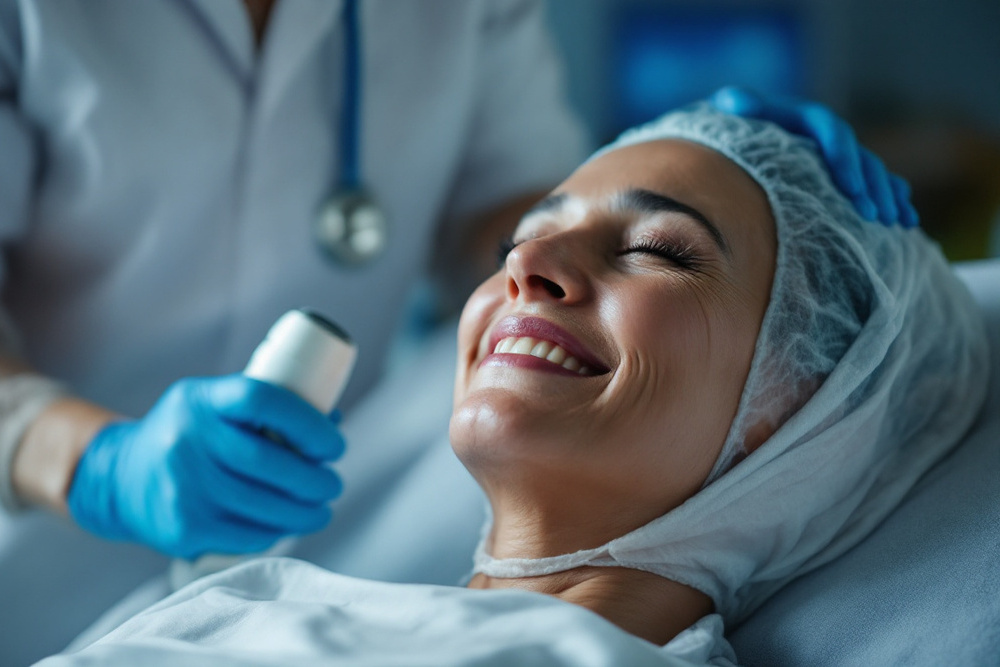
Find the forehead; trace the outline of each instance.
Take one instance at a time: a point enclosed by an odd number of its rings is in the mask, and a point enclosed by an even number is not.
[[[757,182],[739,166],[723,155],[703,145],[681,139],[665,139],[632,145],[603,154],[579,167],[553,194],[564,194],[582,210],[602,205],[618,193],[631,188],[641,188],[669,196],[700,211],[713,220],[735,247],[753,255],[770,254],[776,245],[775,226],[767,196]]]
[[[769,209],[766,195],[756,182],[739,166],[723,155],[698,143],[677,139],[666,139],[636,144],[611,151],[583,164],[555,192],[571,191],[574,195],[596,197],[617,191],[624,187],[641,187],[673,196],[685,195],[711,207],[725,209],[728,202],[733,202],[735,208],[746,205]]]

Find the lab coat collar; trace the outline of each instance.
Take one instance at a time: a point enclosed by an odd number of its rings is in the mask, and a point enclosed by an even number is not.
[[[221,56],[226,59],[233,68],[235,73],[247,84],[252,80],[255,67],[255,44],[250,19],[240,0],[184,0],[191,9],[210,39],[214,39],[221,52]]]
[[[257,102],[266,108],[271,108],[303,62],[330,28],[332,22],[342,14],[343,0],[280,0],[275,3],[265,37],[259,65],[250,20],[240,0],[186,0],[199,17],[239,76],[245,83],[250,84],[259,76],[256,87],[262,98]]]
[[[343,0],[300,1],[278,0],[275,5],[264,43],[263,58],[260,71],[260,97],[258,101],[262,109],[271,109],[304,62],[314,51],[335,22],[342,19],[343,9]],[[336,85],[339,79],[332,79],[329,85]]]

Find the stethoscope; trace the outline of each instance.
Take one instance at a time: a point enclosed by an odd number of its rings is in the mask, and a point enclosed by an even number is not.
[[[345,77],[342,114],[340,120],[339,181],[335,190],[320,206],[313,225],[313,233],[316,244],[326,255],[339,264],[349,266],[359,266],[370,262],[380,255],[387,243],[388,222],[383,210],[375,199],[363,186],[359,161],[361,84],[360,65],[359,22],[357,0],[344,0],[345,46]]]

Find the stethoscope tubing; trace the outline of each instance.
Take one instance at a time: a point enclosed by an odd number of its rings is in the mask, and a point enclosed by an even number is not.
[[[344,99],[340,122],[339,181],[339,190],[344,191],[361,189],[361,180],[359,150],[360,146],[361,66],[360,31],[358,11],[358,0],[344,0],[345,55],[344,60]]]
[[[345,37],[343,99],[339,125],[339,149],[336,153],[337,187],[321,206],[314,224],[314,234],[317,246],[339,266],[364,266],[380,255],[386,246],[388,229],[385,213],[372,195],[364,187],[360,162],[362,85],[359,0],[344,0],[343,15]]]

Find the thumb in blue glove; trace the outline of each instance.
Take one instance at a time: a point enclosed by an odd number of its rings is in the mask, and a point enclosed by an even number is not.
[[[859,214],[870,220],[878,220],[887,225],[899,223],[908,228],[919,225],[919,216],[910,201],[910,188],[904,179],[889,172],[878,157],[860,145],[851,127],[828,108],[818,103],[762,94],[738,87],[723,87],[710,96],[710,102],[721,111],[747,117],[752,117],[773,122],[790,132],[810,138],[816,142],[838,188],[851,200]]]
[[[141,542],[171,556],[193,558],[207,552],[237,554],[263,551],[283,536],[316,531],[327,524],[331,516],[328,503],[341,494],[342,480],[324,463],[341,457],[345,446],[337,425],[291,391],[239,375],[217,378],[183,380],[170,387],[142,420],[110,424],[96,435],[79,460],[67,499],[70,514],[81,527],[104,538]],[[262,435],[276,433],[289,447]]]

